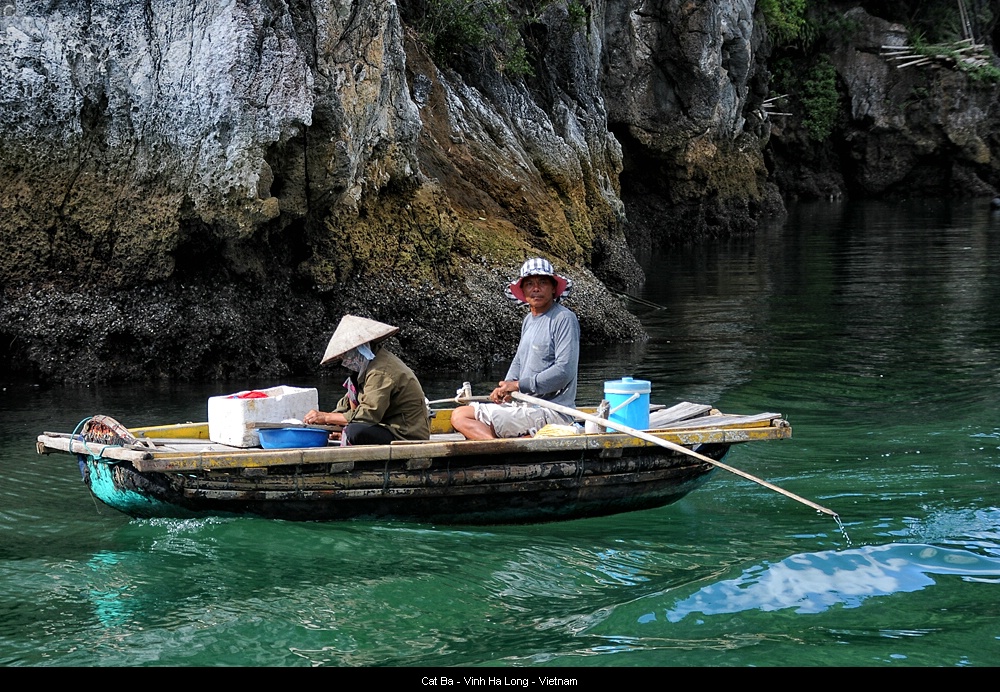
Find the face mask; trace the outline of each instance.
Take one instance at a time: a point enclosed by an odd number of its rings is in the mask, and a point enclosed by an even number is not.
[[[344,367],[355,372],[361,372],[362,368],[367,364],[367,359],[359,352],[357,348],[353,348],[342,356],[341,362]]]
[[[375,354],[371,349],[368,343],[364,343],[350,350],[342,356],[342,364],[350,370],[360,373],[363,373],[368,363],[375,358]]]

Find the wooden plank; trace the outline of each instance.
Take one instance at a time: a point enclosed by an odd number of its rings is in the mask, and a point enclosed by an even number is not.
[[[145,459],[135,463],[137,470],[144,472],[162,472],[288,465],[362,461],[383,459],[387,456],[382,446],[337,447],[327,447],[283,449],[250,449],[221,452],[211,451],[192,454],[158,453],[149,459]]]
[[[560,437],[501,439],[482,441],[467,441],[460,436],[436,437],[429,441],[410,441],[381,446],[353,447],[330,446],[315,448],[267,450],[256,448],[245,449],[218,445],[200,437],[172,437],[172,434],[196,435],[201,423],[135,429],[145,433],[172,431],[161,439],[170,442],[153,450],[99,445],[71,439],[67,433],[47,433],[38,437],[37,448],[41,454],[59,451],[131,462],[139,472],[201,472],[233,469],[277,467],[299,465],[328,464],[332,470],[352,468],[355,462],[413,461],[415,466],[423,466],[424,460],[482,457],[482,463],[520,463],[519,458],[530,460],[535,453],[574,453],[585,450],[605,450],[607,456],[616,456],[614,450],[652,444],[620,433],[585,434]],[[733,443],[791,437],[791,428],[776,412],[744,416],[719,414],[705,415],[708,405],[683,402],[663,412],[669,416],[696,416],[650,432],[658,437],[682,445],[717,443]]]
[[[57,437],[42,435],[37,438],[37,445],[40,453],[44,454],[50,451],[60,451],[86,455],[101,456],[109,459],[125,461],[136,463],[148,458],[152,458],[150,451],[139,451],[127,448],[114,446],[103,446],[97,443],[87,443],[80,440],[67,437]]]
[[[714,409],[711,405],[686,402],[681,402],[669,408],[659,411],[650,414],[650,429],[657,429],[663,428],[674,422],[694,418],[705,415]]]
[[[209,440],[204,440],[181,438],[142,438],[155,444],[155,453],[174,452],[190,454],[210,451],[221,452],[239,450],[244,448],[235,448],[231,446],[214,443]]]
[[[650,442],[638,440],[620,432],[555,438],[528,438],[482,441],[471,441],[361,447],[337,447],[284,450],[251,450],[228,453],[207,453],[190,455],[158,454],[156,458],[133,461],[137,469],[144,472],[172,472],[254,467],[373,461],[406,461],[410,459],[467,457],[482,456],[484,463],[502,462],[515,463],[519,457],[529,460],[533,453],[571,452],[588,449],[612,449],[653,446]],[[747,424],[734,428],[689,425],[685,428],[651,432],[658,437],[683,445],[715,443],[729,443],[790,437],[791,426],[771,426],[768,418],[755,425]]]
[[[265,501],[278,501],[292,499],[308,501],[329,500],[349,500],[370,498],[433,497],[446,497],[509,494],[518,494],[561,489],[580,492],[598,490],[603,487],[627,486],[634,488],[637,484],[663,482],[697,473],[698,464],[686,464],[668,468],[582,477],[552,477],[484,483],[457,486],[445,484],[430,486],[306,489],[296,490],[184,488],[184,497],[223,500]]]
[[[700,428],[758,427],[771,425],[772,421],[781,419],[781,413],[763,413],[747,416],[736,416],[724,414],[714,415],[687,421],[682,421],[668,426],[658,427],[657,431],[664,430],[671,431],[676,430]]]
[[[201,422],[193,423],[187,423],[139,427],[128,429],[137,438],[159,437],[164,438],[181,438],[209,440],[208,422]]]

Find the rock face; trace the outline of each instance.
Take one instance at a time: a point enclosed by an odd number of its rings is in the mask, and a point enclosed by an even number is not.
[[[885,47],[908,46],[908,27],[870,15],[863,8],[850,6],[839,14],[839,25],[850,27],[849,43],[828,54],[836,71],[841,113],[829,138],[822,142],[810,141],[794,119],[774,118],[770,153],[775,179],[787,197],[824,198],[845,196],[870,197],[948,196],[959,197],[992,197],[1000,184],[1000,85],[993,81],[976,79],[974,75],[956,69],[946,60],[933,60],[925,64],[905,66],[906,61],[893,60]]]
[[[429,9],[467,7],[444,0],[237,0],[0,2],[0,337],[9,374],[84,381],[99,379],[274,377],[312,372],[341,314],[352,312],[401,326],[395,349],[418,370],[480,368],[513,355],[523,310],[505,301],[501,290],[527,256],[544,255],[578,284],[573,301],[588,345],[642,339],[643,327],[607,287],[630,291],[645,280],[637,258],[672,240],[753,231],[760,217],[784,211],[775,181],[789,186],[834,170],[816,190],[847,180],[891,190],[933,160],[953,162],[954,180],[995,180],[996,138],[987,133],[996,94],[934,100],[901,116],[884,104],[879,87],[896,83],[871,49],[886,31],[837,55],[837,69],[851,98],[850,168],[804,166],[794,127],[784,129],[775,149],[764,107],[768,84],[766,35],[754,0],[569,1],[509,8],[530,69],[513,70],[495,44],[458,46],[448,61],[433,57],[415,28]],[[912,161],[886,151],[908,146]]]
[[[404,81],[400,23],[390,3],[361,2],[353,13],[349,3],[301,3],[297,8],[275,3],[236,0],[221,3],[157,2],[20,3],[0,20],[4,63],[1,162],[5,188],[18,191],[3,202],[10,215],[0,228],[3,245],[19,253],[4,264],[5,279],[39,279],[37,267],[72,274],[76,280],[125,287],[184,274],[200,261],[216,269],[258,278],[269,272],[268,234],[303,225],[316,205],[350,205],[395,177],[404,180],[415,176],[415,141],[421,125]]]
[[[610,102],[610,126],[628,150],[621,182],[635,247],[643,249],[664,239],[753,232],[760,216],[784,210],[776,189],[769,181],[762,153],[769,132],[757,113],[768,89],[761,63],[764,32],[751,0],[693,3],[680,0],[608,3],[605,24],[605,71],[603,86]]]
[[[589,343],[643,338],[642,326],[602,286],[590,266],[621,286],[638,285],[642,273],[625,244],[617,182],[622,152],[607,127],[596,72],[599,41],[566,31],[570,58],[553,70],[553,80],[582,78],[573,94],[553,83],[543,104],[525,87],[488,68],[470,82],[454,72],[440,72],[404,28],[396,4],[388,0],[305,2],[234,0],[223,3],[101,0],[85,3],[18,2],[4,7],[0,19],[0,235],[3,287],[0,322],[11,372],[84,380],[111,378],[273,376],[315,369],[315,362],[340,315],[350,310],[402,325],[400,349],[417,366],[477,367],[512,355],[522,312],[502,299],[502,287],[527,255],[547,254],[592,297],[577,306]],[[549,51],[558,56],[568,47],[554,40]]]

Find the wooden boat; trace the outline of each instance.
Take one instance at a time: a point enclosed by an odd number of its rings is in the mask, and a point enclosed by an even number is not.
[[[399,519],[452,524],[526,523],[599,516],[662,506],[675,502],[706,481],[714,465],[637,437],[613,432],[469,442],[451,430],[449,410],[435,412],[430,441],[400,442],[382,446],[273,449],[227,447],[209,441],[207,422],[127,429],[109,417],[94,415],[78,433],[44,433],[36,439],[39,454],[58,452],[76,455],[86,486],[104,503],[132,517],[191,517],[215,515],[246,515],[291,520]],[[791,437],[791,426],[775,412],[746,416],[724,414],[707,405],[684,403],[651,412],[649,435],[720,461],[734,444]]]

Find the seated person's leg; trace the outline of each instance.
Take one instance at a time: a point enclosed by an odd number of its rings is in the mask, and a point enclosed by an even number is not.
[[[397,438],[387,428],[377,425],[362,423],[350,423],[344,429],[342,434],[346,440],[348,445],[360,446],[361,445],[380,445],[389,444]]]
[[[503,406],[492,414],[493,429],[498,437],[507,438],[525,437],[532,436],[549,422],[546,409],[532,406]]]
[[[451,423],[453,428],[470,440],[483,440],[494,439],[496,436],[491,426],[477,419],[475,406],[466,405],[454,409],[451,415]]]

